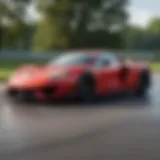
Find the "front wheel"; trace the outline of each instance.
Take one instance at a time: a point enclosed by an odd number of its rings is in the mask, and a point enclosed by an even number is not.
[[[76,98],[81,101],[89,102],[94,100],[95,96],[94,80],[92,80],[94,79],[90,76],[85,75],[83,76],[79,79],[76,87],[77,89],[77,94]]]

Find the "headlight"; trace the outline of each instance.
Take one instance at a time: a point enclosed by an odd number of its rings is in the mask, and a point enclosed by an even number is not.
[[[68,77],[68,72],[61,72],[57,73],[54,73],[49,76],[49,79],[52,79],[50,80],[55,79],[61,79],[66,77],[67,75]]]

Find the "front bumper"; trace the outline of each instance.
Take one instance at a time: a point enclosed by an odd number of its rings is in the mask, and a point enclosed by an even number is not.
[[[12,97],[16,97],[17,95],[21,95],[29,97],[32,97],[33,99],[42,100],[59,99],[69,96],[73,94],[74,95],[75,90],[74,83],[64,82],[62,83],[48,84],[44,86],[36,87],[26,87],[12,86],[8,86],[7,89],[7,93]]]

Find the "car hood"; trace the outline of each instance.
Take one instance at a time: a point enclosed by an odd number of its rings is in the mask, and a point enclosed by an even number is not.
[[[53,66],[55,67],[49,66],[25,66],[27,67],[23,67],[19,69],[15,72],[13,74],[10,79],[10,80],[14,81],[12,80],[19,81],[29,81],[27,80],[34,81],[38,81],[43,80],[43,81],[47,79],[51,76],[56,74],[63,73],[67,72],[75,74],[76,72],[76,74],[83,70],[85,68],[80,66],[72,67],[61,67]]]

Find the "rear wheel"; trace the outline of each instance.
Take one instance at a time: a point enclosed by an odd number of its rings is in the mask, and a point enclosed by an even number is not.
[[[139,79],[138,86],[135,92],[136,96],[141,97],[145,96],[147,93],[148,89],[150,85],[150,76],[148,72],[147,71],[143,71],[140,76]]]
[[[80,80],[79,78],[76,88],[77,86],[77,96],[76,96],[78,100],[88,102],[93,101],[95,96],[95,87],[94,80],[92,76],[87,74],[84,74],[84,75],[80,77]]]

